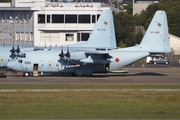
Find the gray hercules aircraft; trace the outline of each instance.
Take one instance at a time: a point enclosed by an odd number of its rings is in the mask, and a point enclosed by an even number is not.
[[[83,75],[90,76],[94,73],[107,73],[118,69],[126,65],[128,65],[141,59],[151,54],[163,53],[167,53],[171,52],[169,41],[169,35],[168,30],[167,19],[165,11],[157,11],[154,16],[140,44],[136,46],[124,48],[114,49],[116,48],[114,27],[112,14],[110,10],[103,10],[103,11],[99,19],[92,32],[92,33],[87,42],[81,44],[77,44],[69,46],[64,46],[59,49],[46,50],[36,51],[31,51],[22,53],[18,56],[24,56],[22,57],[16,57],[15,59],[8,62],[7,66],[12,69],[18,71],[24,72],[24,75],[27,76],[34,71],[39,72],[52,72],[69,73],[72,75]]]
[[[109,24],[105,26],[108,27],[112,27],[108,29],[105,29],[108,31],[102,33],[107,35],[103,35],[101,40],[97,40],[101,42],[99,43],[105,43],[98,45],[98,44],[94,38],[96,38],[99,32],[100,34],[101,30],[99,28],[96,32],[95,30],[91,40],[89,40],[89,42],[84,43],[80,43],[76,45],[69,45],[68,47],[73,47],[77,49],[79,49],[79,47],[83,47],[81,48],[83,49],[87,47],[90,48],[92,46],[94,48],[116,48],[116,41],[114,33],[114,24],[111,18],[112,16],[110,13],[109,16],[104,16],[104,18],[107,17],[106,20],[108,20]],[[33,46],[16,46],[10,45],[8,46],[0,46],[0,66],[4,66],[5,67],[7,66],[7,62],[13,59],[17,56],[17,57],[21,57],[25,54],[23,52],[31,51],[46,50],[47,50],[46,48]],[[58,47],[53,47],[53,49],[56,49],[60,47]],[[49,46],[48,50],[52,49]],[[66,50],[67,48],[67,47],[65,48]],[[96,28],[98,28],[97,26]]]

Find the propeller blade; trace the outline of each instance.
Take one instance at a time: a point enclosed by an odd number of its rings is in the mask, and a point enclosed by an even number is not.
[[[69,68],[69,59],[67,62],[67,68]]]
[[[64,58],[63,47],[62,45],[61,49],[61,53],[58,55],[62,58]]]
[[[15,52],[14,45],[10,51],[11,53],[15,53]]]
[[[20,53],[20,51],[19,44],[17,48],[15,51],[18,53]]]
[[[68,58],[70,58],[69,46],[67,46],[67,53],[64,55]]]

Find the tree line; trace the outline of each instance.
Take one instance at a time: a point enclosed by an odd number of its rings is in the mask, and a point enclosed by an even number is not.
[[[137,28],[136,30],[137,26],[143,26],[145,30],[147,29],[154,15],[157,10],[163,10],[166,12],[168,21],[169,33],[174,35],[180,37],[180,0],[162,0],[158,3],[155,3],[148,6],[146,10],[143,10],[140,14],[132,15],[132,12],[122,12],[113,15],[114,17],[115,31],[117,44],[119,47],[123,47],[134,46],[135,44],[139,44],[141,42],[143,35],[143,31],[139,30],[138,32]],[[130,11],[132,10],[128,10],[126,11]]]
[[[0,0],[0,2],[11,2],[11,0]]]

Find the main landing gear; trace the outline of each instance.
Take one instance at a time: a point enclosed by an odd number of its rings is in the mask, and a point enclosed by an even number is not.
[[[30,73],[26,72],[25,73],[24,71],[23,76],[28,77]]]
[[[71,76],[79,76],[79,77],[83,76],[88,77],[92,77],[92,74],[79,74],[71,73]]]

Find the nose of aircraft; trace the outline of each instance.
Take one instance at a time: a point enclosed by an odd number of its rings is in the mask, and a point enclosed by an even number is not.
[[[7,67],[13,70],[16,70],[17,69],[16,65],[14,61],[10,61],[7,63]]]

